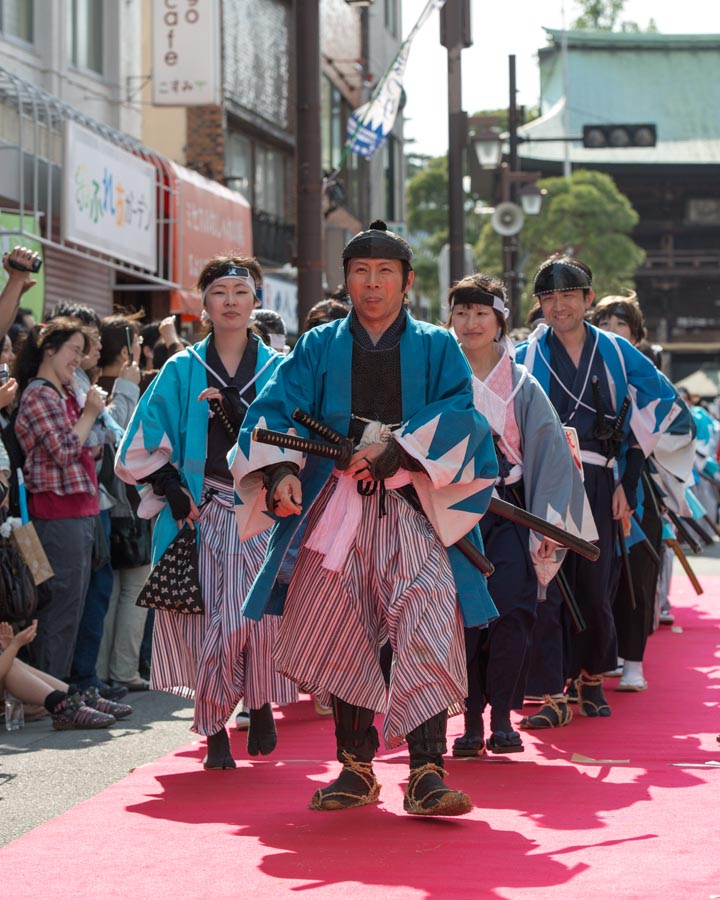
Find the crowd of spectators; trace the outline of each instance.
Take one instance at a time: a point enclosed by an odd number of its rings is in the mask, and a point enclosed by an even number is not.
[[[31,619],[10,615],[0,596],[0,687],[24,703],[26,721],[49,714],[56,729],[105,727],[130,714],[133,708],[120,702],[129,691],[148,690],[152,617],[134,604],[150,570],[150,522],[136,516],[139,499],[136,489],[122,483],[114,474],[114,453],[141,395],[168,357],[185,346],[176,331],[175,316],[143,325],[138,314],[114,315],[101,319],[93,308],[67,301],[46,312],[44,322],[38,325],[30,309],[19,305],[24,294],[33,287],[32,266],[38,255],[20,246],[2,258],[8,281],[0,296],[0,410],[0,483],[3,554],[18,553],[10,536],[13,528],[30,521],[54,575],[38,585],[26,606],[36,605]]]

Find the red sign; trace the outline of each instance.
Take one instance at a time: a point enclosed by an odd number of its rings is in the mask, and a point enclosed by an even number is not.
[[[200,316],[202,305],[200,294],[195,287],[200,272],[210,257],[232,253],[248,257],[253,256],[251,207],[247,200],[240,194],[191,170],[171,162],[170,169],[177,195],[176,230],[174,246],[175,278],[181,285],[181,290],[171,292],[171,311]]]

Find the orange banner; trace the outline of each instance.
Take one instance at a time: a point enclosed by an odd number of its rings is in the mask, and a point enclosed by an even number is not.
[[[251,206],[241,194],[171,161],[170,168],[177,194],[176,231],[174,246],[176,280],[180,283],[181,289],[171,294],[171,312],[199,317],[202,306],[200,294],[195,288],[198,276],[206,262],[213,256],[234,252],[245,257],[253,255]]]

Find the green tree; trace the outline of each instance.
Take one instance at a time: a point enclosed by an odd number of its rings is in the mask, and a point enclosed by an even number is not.
[[[657,26],[654,19],[650,19],[648,24],[644,30],[636,22],[626,21],[619,21],[625,5],[625,0],[575,0],[576,6],[580,7],[580,13],[570,26],[572,30],[599,31],[612,31],[619,30],[623,32],[657,32]]]
[[[634,287],[634,274],[645,258],[645,252],[632,239],[630,235],[639,218],[627,197],[620,193],[610,175],[593,170],[577,169],[568,179],[556,177],[540,180],[538,186],[547,190],[539,216],[526,217],[524,226],[519,235],[519,263],[522,309],[521,319],[533,303],[532,288],[533,277],[540,263],[553,252],[566,252],[578,256],[592,268],[594,288],[598,297]],[[487,220],[474,249],[477,269],[502,278],[502,242]]]
[[[413,162],[414,166],[422,165],[409,180],[406,187],[406,215],[410,240],[414,253],[413,265],[416,275],[416,289],[431,299],[439,312],[438,256],[444,244],[448,243],[449,235],[448,168],[446,156],[426,158],[414,157]],[[475,202],[470,195],[465,194],[465,241],[472,245],[478,240],[483,219],[474,212]]]

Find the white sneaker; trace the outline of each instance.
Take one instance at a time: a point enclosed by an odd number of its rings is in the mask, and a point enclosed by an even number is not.
[[[674,615],[668,610],[662,610],[659,615],[659,623],[662,624],[672,625],[674,622]]]

